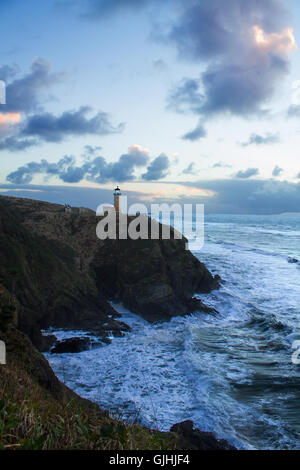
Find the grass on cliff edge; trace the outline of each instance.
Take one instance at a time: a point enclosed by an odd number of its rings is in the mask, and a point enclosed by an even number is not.
[[[145,450],[149,449],[160,450],[174,448],[174,443],[170,445],[169,439],[162,438],[161,433],[138,426],[124,424],[112,419],[99,409],[81,405],[75,398],[64,404],[59,402],[48,395],[36,384],[30,378],[26,373],[16,368],[0,366],[0,450],[54,450],[69,449],[100,450],[120,450],[124,449],[135,450]]]
[[[0,337],[5,341],[7,349],[7,365],[0,365],[0,450],[11,450],[126,450],[168,450],[176,448],[176,435],[172,433],[164,433],[133,424],[126,424],[111,418],[107,412],[102,410],[95,404],[81,398],[69,389],[56,378],[46,359],[33,346],[28,337],[11,326],[5,331],[0,331]]]

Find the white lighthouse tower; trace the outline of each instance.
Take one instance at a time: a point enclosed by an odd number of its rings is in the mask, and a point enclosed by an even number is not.
[[[120,201],[121,191],[119,187],[117,186],[114,191],[114,207],[116,212],[119,213],[121,212],[120,207]]]

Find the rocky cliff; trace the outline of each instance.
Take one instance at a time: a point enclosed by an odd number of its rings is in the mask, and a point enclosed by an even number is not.
[[[228,450],[233,449],[227,442],[217,439],[211,434],[192,429],[194,424],[189,421],[175,425],[169,432],[154,431],[141,426],[125,424],[113,419],[96,405],[79,397],[58,380],[46,359],[38,350],[47,350],[52,340],[41,334],[41,329],[50,326],[93,330],[104,337],[109,331],[119,335],[127,328],[109,303],[111,299],[120,300],[131,309],[153,321],[169,318],[173,315],[188,313],[194,309],[206,309],[205,305],[191,299],[195,291],[206,292],[218,286],[217,281],[197,259],[185,249],[185,240],[147,240],[134,242],[130,240],[101,241],[97,239],[95,231],[98,220],[92,211],[66,213],[63,206],[24,199],[0,197],[0,339],[6,342],[7,354],[7,365],[0,365],[0,449],[12,450],[19,449],[33,450],[44,449],[143,449],[147,450],[186,449]]]
[[[175,315],[187,314],[195,310],[208,309],[202,303],[193,299],[194,292],[207,292],[219,286],[217,280],[185,247],[186,239],[176,240],[171,230],[171,240],[99,240],[96,235],[96,228],[99,218],[91,210],[66,212],[64,206],[27,199],[0,196],[0,282],[16,299],[20,305],[18,328],[29,336],[35,345],[42,350],[46,349],[47,345],[39,330],[52,326],[93,330],[104,337],[109,331],[119,335],[126,329],[126,325],[119,321],[117,312],[111,307],[110,300],[121,301],[127,307],[151,321],[166,320]]]
[[[101,409],[95,404],[78,396],[57,379],[48,363],[41,353],[33,346],[28,337],[12,326],[7,319],[0,324],[0,339],[5,341],[7,349],[7,365],[0,365],[0,450],[125,450],[187,450],[191,449],[208,450],[230,450],[234,449],[225,441],[216,439],[212,434],[194,430],[192,421],[174,425],[169,433],[148,429],[142,426],[123,423],[111,418],[108,412]],[[0,298],[0,316],[3,312],[2,308],[13,299],[2,291]]]

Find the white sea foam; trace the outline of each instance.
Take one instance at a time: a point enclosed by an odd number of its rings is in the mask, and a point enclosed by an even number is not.
[[[56,373],[74,390],[127,420],[138,420],[147,425],[165,430],[178,421],[192,419],[201,429],[215,432],[218,437],[227,439],[239,448],[300,448],[299,432],[300,392],[300,369],[291,362],[291,343],[300,337],[300,271],[296,266],[287,262],[287,255],[300,259],[300,218],[269,217],[265,223],[261,216],[211,216],[206,223],[206,236],[209,240],[201,252],[195,254],[214,272],[218,272],[226,282],[220,290],[199,297],[219,312],[217,316],[199,313],[183,318],[173,318],[169,323],[151,324],[118,304],[113,306],[122,314],[122,320],[133,329],[122,338],[115,338],[110,345],[76,354],[47,355]],[[79,332],[55,332],[60,339],[79,335]],[[281,236],[289,230],[289,236]]]

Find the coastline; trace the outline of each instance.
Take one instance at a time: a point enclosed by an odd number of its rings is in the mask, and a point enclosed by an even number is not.
[[[184,315],[196,308],[208,312],[208,307],[193,298],[194,291],[207,292],[218,287],[218,280],[189,252],[185,250],[185,240],[154,240],[149,243],[123,243],[121,253],[119,243],[102,244],[93,242],[95,222],[94,214],[89,212],[75,217],[64,214],[61,206],[27,199],[0,197],[2,232],[4,236],[1,246],[5,261],[2,267],[1,310],[10,313],[0,326],[1,336],[7,345],[8,361],[6,366],[1,366],[4,372],[1,377],[10,393],[9,406],[13,409],[22,397],[21,390],[32,388],[34,398],[27,392],[28,403],[37,402],[20,409],[21,416],[13,414],[18,422],[23,419],[36,408],[40,421],[47,427],[43,415],[48,400],[62,413],[61,405],[67,406],[74,400],[81,410],[92,410],[105,425],[114,429],[121,425],[121,433],[128,435],[134,449],[137,444],[135,434],[144,436],[144,449],[166,448],[233,449],[224,441],[218,440],[211,434],[194,430],[191,422],[178,426],[168,433],[150,430],[144,427],[125,425],[111,419],[108,414],[89,401],[82,399],[58,380],[47,362],[34,346],[41,351],[47,351],[56,340],[42,335],[41,330],[53,327],[86,330],[100,334],[105,342],[112,330],[121,337],[128,328],[119,319],[119,315],[108,302],[109,297],[122,302],[151,321],[168,320],[175,315]],[[53,436],[53,429],[47,431],[49,438],[38,437],[33,429],[36,448],[51,448],[60,444]],[[10,441],[20,440],[20,430],[14,438],[2,436],[4,448],[24,445]],[[119,261],[122,256],[130,262],[123,261],[124,273],[111,268],[116,265],[116,249]],[[128,442],[120,444],[120,436],[110,441],[127,448]],[[103,446],[103,436],[98,436],[96,446]],[[17,377],[21,378],[16,391],[12,389]],[[86,411],[86,421],[91,420],[90,413]],[[151,283],[151,290],[146,290],[147,283]],[[31,445],[25,438],[25,447]],[[7,256],[12,249],[13,258]],[[40,401],[37,394],[45,397]],[[50,296],[55,302],[46,300]],[[71,415],[63,419],[73,419]],[[93,423],[88,433],[92,433]],[[153,310],[157,314],[151,317]]]

